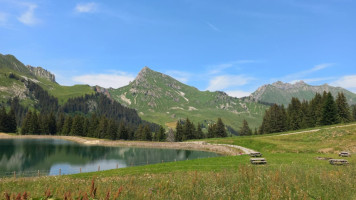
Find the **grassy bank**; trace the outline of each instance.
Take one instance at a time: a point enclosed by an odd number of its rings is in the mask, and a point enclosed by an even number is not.
[[[45,197],[46,190],[48,195],[60,199],[64,199],[65,195],[74,199],[92,195],[99,199],[119,197],[116,199],[356,199],[356,193],[354,189],[356,185],[356,157],[345,158],[351,163],[347,166],[333,166],[328,163],[328,158],[338,158],[337,151],[342,150],[354,151],[355,144],[356,126],[338,127],[322,127],[320,131],[302,133],[282,136],[278,134],[265,136],[256,136],[216,139],[209,140],[209,142],[233,144],[244,146],[261,151],[269,163],[264,166],[255,166],[250,164],[248,155],[210,158],[126,168],[100,172],[77,174],[68,176],[35,178],[9,178],[0,180],[1,198],[4,198],[3,193],[14,194],[28,192],[30,197]],[[320,151],[328,147],[330,151]]]

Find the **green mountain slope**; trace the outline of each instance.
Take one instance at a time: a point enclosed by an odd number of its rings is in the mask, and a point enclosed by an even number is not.
[[[46,70],[40,67],[34,67],[27,65],[27,66],[22,63],[18,60],[12,55],[4,55],[0,54],[0,101],[5,101],[10,98],[17,96],[24,102],[28,101],[27,97],[28,91],[25,85],[19,80],[9,78],[9,74],[14,74],[18,76],[26,79],[30,79],[41,86],[51,94],[59,99],[59,103],[63,103],[70,98],[75,97],[82,96],[86,94],[92,94],[94,91],[89,85],[62,86],[55,82],[55,76]]]
[[[315,95],[315,93],[323,93],[324,91],[328,92],[330,91],[335,98],[339,92],[343,92],[347,99],[350,106],[351,105],[356,104],[356,94],[353,93],[345,89],[338,87],[333,87],[326,84],[319,86],[312,86],[307,84],[302,81],[298,82],[294,84],[284,83],[279,81],[272,84],[265,85],[259,88],[253,93],[251,94],[250,99],[257,101],[269,103],[274,103],[279,104],[288,105],[293,97],[297,97],[301,100],[311,100]]]
[[[267,106],[253,102],[250,102],[231,97],[222,92],[199,91],[197,88],[191,87],[180,82],[167,75],[157,72],[146,67],[141,70],[136,79],[126,86],[118,89],[109,89],[107,94],[112,98],[129,107],[136,109],[143,119],[170,127],[174,127],[177,120],[181,118],[185,118],[189,117],[195,123],[199,122],[205,124],[215,122],[218,117],[222,118],[226,125],[230,126],[236,130],[241,126],[243,119],[247,120],[252,128],[259,126],[262,121],[262,116]],[[106,92],[104,89],[102,92]]]

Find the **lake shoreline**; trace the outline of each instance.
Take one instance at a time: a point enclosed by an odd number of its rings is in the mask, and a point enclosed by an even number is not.
[[[122,147],[150,148],[167,149],[173,149],[192,150],[212,152],[223,155],[227,155],[232,156],[240,155],[244,153],[241,149],[230,146],[226,146],[210,144],[206,143],[202,141],[194,142],[167,142],[131,141],[117,140],[115,141],[103,139],[92,138],[76,136],[70,136],[36,135],[12,135],[4,133],[0,133],[0,139],[47,139],[45,138],[52,139],[61,139],[71,141],[85,145],[101,146]]]

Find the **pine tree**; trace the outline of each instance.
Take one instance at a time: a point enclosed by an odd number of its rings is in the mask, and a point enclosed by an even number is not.
[[[150,141],[152,141],[152,133],[148,125],[145,125],[144,129],[143,130],[143,140]]]
[[[196,133],[195,127],[193,123],[188,119],[190,118],[187,118],[184,125],[183,130],[183,140],[186,140],[195,139]]]
[[[97,129],[95,137],[99,138],[103,138],[106,134],[107,133],[108,121],[106,117],[104,116],[102,116],[100,120],[98,125],[98,129]]]
[[[89,128],[90,121],[89,120],[87,117],[85,117],[83,127],[83,136],[87,137],[88,136]]]
[[[142,124],[141,123],[135,132],[134,135],[134,140],[143,140],[143,130],[144,128]]]
[[[183,127],[180,120],[178,120],[177,123],[176,128],[175,141],[179,142],[183,141],[183,133],[184,135],[183,131]]]
[[[311,126],[310,127],[318,126],[322,124],[321,122],[322,120],[322,114],[323,100],[322,96],[318,93],[316,93],[315,97],[311,100],[310,105],[310,121]]]
[[[117,138],[118,127],[117,126],[114,120],[109,120],[108,124],[107,133],[106,133],[104,138],[110,139],[112,140],[116,140]]]
[[[351,116],[348,103],[347,104],[347,100],[343,93],[338,93],[338,96],[336,100],[337,109],[339,118],[342,123],[347,123],[351,121]]]
[[[207,138],[212,138],[216,137],[216,124],[209,124],[208,127],[208,131]]]
[[[2,106],[2,108],[0,110],[0,132],[5,132],[6,128],[6,124],[7,116],[6,111],[4,106]]]
[[[24,135],[25,135],[29,134],[31,123],[32,118],[32,114],[31,110],[29,110],[26,115],[22,124],[21,130],[21,134]]]
[[[81,115],[75,115],[73,119],[73,122],[72,123],[70,135],[81,136],[85,135],[83,133],[83,119]]]
[[[356,105],[353,105],[352,108],[352,115],[353,121],[356,121]]]
[[[129,139],[129,135],[128,130],[127,130],[124,122],[122,121],[121,121],[119,126],[118,133],[118,139],[126,140]]]
[[[56,134],[57,130],[56,118],[55,117],[53,113],[54,112],[51,112],[48,117],[47,119],[48,129],[49,134],[54,135]]]
[[[335,124],[339,122],[339,118],[337,110],[337,106],[331,93],[329,92],[328,92],[325,98],[323,107],[322,124],[324,125],[328,125]]]
[[[71,131],[72,125],[73,120],[71,116],[66,116],[62,130],[61,134],[64,135],[70,135]]]
[[[287,110],[289,111],[287,112],[288,118],[288,126],[290,130],[297,130],[301,128],[302,117],[301,104],[301,103],[298,98],[295,98],[293,97],[290,104],[289,105]]]
[[[216,126],[216,134],[215,132],[216,137],[227,137],[227,132],[226,132],[224,123],[223,123],[221,118],[218,118],[218,120]]]
[[[17,131],[17,126],[15,113],[14,109],[11,108],[7,118],[8,118],[8,132],[12,133],[16,133]]]
[[[199,122],[197,125],[196,138],[199,139],[203,139],[204,138],[204,134],[202,130],[201,124]]]
[[[252,131],[249,126],[247,121],[245,120],[243,120],[243,125],[240,129],[240,135],[243,136],[248,135],[252,135]]]
[[[157,142],[158,141],[165,141],[166,140],[166,136],[164,127],[162,126],[160,126],[159,131],[155,134]]]
[[[256,127],[253,134],[255,135],[258,135],[258,131]]]
[[[95,113],[91,115],[90,122],[89,124],[87,136],[90,137],[95,137],[97,136],[97,132],[99,123],[99,119],[98,119],[96,114]]]
[[[57,129],[57,133],[59,136],[62,132],[63,126],[64,125],[65,117],[64,113],[61,112],[59,115],[57,122],[57,126],[56,124]]]
[[[32,134],[38,134],[42,131],[40,129],[39,119],[37,114],[36,111],[32,114],[32,117],[30,122],[29,133]]]

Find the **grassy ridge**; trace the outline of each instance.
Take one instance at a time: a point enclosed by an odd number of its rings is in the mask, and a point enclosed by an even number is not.
[[[50,188],[51,194],[58,198],[64,198],[64,194],[70,191],[72,197],[83,196],[86,192],[90,197],[91,191],[91,181],[94,176],[97,189],[96,197],[103,199],[108,195],[113,199],[115,195],[123,199],[356,199],[356,193],[354,189],[356,185],[355,177],[356,173],[356,156],[346,158],[350,162],[350,166],[334,166],[329,164],[327,160],[316,159],[317,157],[332,158],[338,158],[336,151],[342,147],[354,152],[356,131],[356,123],[351,126],[338,128],[334,127],[322,127],[321,131],[280,136],[276,134],[265,136],[259,136],[239,137],[209,140],[209,142],[236,144],[260,150],[269,163],[265,166],[254,166],[249,163],[249,156],[232,156],[209,158],[126,168],[99,172],[78,174],[69,176],[20,179],[4,179],[0,181],[0,192],[10,192],[14,193],[30,191],[32,197],[44,197],[44,192]],[[326,147],[334,149],[327,153],[319,150]]]

